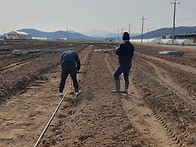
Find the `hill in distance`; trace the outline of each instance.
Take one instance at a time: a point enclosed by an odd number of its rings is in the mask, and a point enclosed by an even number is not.
[[[156,30],[143,34],[143,38],[145,39],[154,38],[158,38],[163,37],[167,35],[168,35],[172,36],[173,28],[163,28]],[[187,33],[196,33],[196,26],[188,27],[190,26],[182,26],[180,27],[176,27],[175,30],[175,35]],[[136,36],[132,37],[132,39],[140,39],[141,37],[141,35]]]
[[[70,40],[95,40],[95,38],[87,36],[77,32],[73,31],[63,31],[49,32],[45,32],[34,29],[22,29],[18,31],[25,32],[30,35],[34,37],[44,37],[56,39],[66,39],[64,38],[68,39],[67,38]]]
[[[88,40],[92,41],[99,40],[105,40],[106,38],[110,38],[121,39],[122,35],[121,33],[117,34],[114,35],[113,33],[106,31],[94,30],[86,32],[83,34],[73,31],[63,31],[49,32],[45,32],[34,29],[22,29],[17,31],[25,32],[30,35],[34,37],[43,37],[55,39],[64,39],[68,38],[70,40]],[[156,38],[164,37],[164,36],[168,35],[172,36],[172,33],[173,29],[171,28],[163,28],[155,30],[143,34],[143,39]],[[175,33],[176,35],[180,34],[189,33],[196,33],[196,26],[182,26],[180,27],[176,27],[175,29]],[[141,34],[130,34],[132,40],[133,39],[141,39]],[[5,35],[0,35],[0,37],[3,37]]]

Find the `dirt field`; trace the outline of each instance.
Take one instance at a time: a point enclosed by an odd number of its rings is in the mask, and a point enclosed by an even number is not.
[[[135,52],[130,77],[130,86],[128,94],[114,94],[110,92],[114,87],[114,81],[113,74],[118,65],[117,57],[114,52],[94,52],[95,49],[111,49],[115,48],[120,44],[104,43],[78,43],[33,41],[11,41],[7,42],[0,42],[0,46],[6,46],[11,50],[5,51],[0,51],[0,132],[0,147],[25,147],[34,146],[39,137],[61,99],[58,95],[58,90],[61,70],[60,65],[60,59],[61,53],[36,53],[18,56],[11,53],[16,49],[24,50],[41,49],[72,49],[78,53],[81,61],[81,72],[83,73],[78,74],[79,86],[82,92],[76,99],[73,93],[74,91],[70,77],[66,80],[66,86],[64,92],[69,91],[59,110],[39,145],[39,146],[44,147],[54,146],[59,147],[80,147],[85,146],[90,147],[94,146],[99,147],[145,147],[196,147],[196,47],[151,45],[135,44]],[[168,50],[182,50],[186,52],[183,56],[171,55],[159,55],[158,51],[165,51]],[[121,76],[121,88],[125,87]]]

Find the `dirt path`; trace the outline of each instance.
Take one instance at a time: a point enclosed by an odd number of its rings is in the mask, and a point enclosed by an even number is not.
[[[112,52],[94,52],[95,49],[111,49],[112,44],[92,43],[94,44],[80,44],[56,43],[51,46],[67,48],[69,47],[78,52],[81,62],[81,73],[78,75],[79,87],[83,92],[76,98],[70,76],[67,80],[64,92],[69,91],[59,110],[40,144],[41,147],[58,146],[69,147],[96,146],[141,147],[145,146],[150,147],[154,146],[167,147],[173,147],[177,146],[184,147],[194,147],[196,144],[196,114],[195,105],[196,75],[194,66],[195,62],[194,57],[191,56],[191,52],[195,53],[194,49],[188,50],[188,55],[180,57],[158,56],[156,51],[161,49],[160,45],[156,50],[156,46],[136,45],[136,50],[130,75],[130,86],[128,94],[114,94],[110,92],[114,87],[114,81],[113,74],[118,64],[117,56]],[[23,147],[30,146],[34,146],[41,133],[61,99],[58,95],[58,89],[61,69],[59,63],[60,54],[37,54],[19,57],[13,56],[13,60],[9,60],[9,63],[5,64],[8,60],[2,53],[0,57],[3,61],[1,64],[1,86],[6,91],[0,91],[3,99],[5,99],[0,107],[0,146],[7,146],[11,147],[18,146]],[[49,48],[51,44],[34,43],[36,44],[26,43],[18,45],[18,48],[25,48],[29,45],[29,49]],[[9,91],[7,87],[14,91],[9,97],[3,97]],[[124,82],[121,82],[121,88],[124,88]],[[6,54],[5,56],[11,57],[13,55]],[[32,80],[27,79],[33,75]],[[13,84],[13,79],[18,81]]]
[[[135,128],[147,138],[151,139],[156,142],[158,146],[163,147],[177,146],[175,144],[168,135],[164,127],[164,125],[159,122],[155,116],[152,111],[149,107],[142,99],[142,97],[137,90],[133,83],[134,83],[133,80],[132,75],[130,75],[130,82],[131,84],[128,92],[129,94],[125,96],[122,96],[121,102],[122,100],[123,107],[125,111],[127,116],[134,127]],[[115,69],[108,55],[107,54],[105,59],[107,66],[111,73],[112,76],[115,71]],[[121,78],[121,81],[123,81],[123,78]],[[125,87],[121,86],[121,89]]]
[[[150,105],[153,112],[157,117],[163,125],[172,140],[180,146],[195,146],[195,136],[193,132],[195,131],[190,128],[194,128],[196,120],[195,119],[195,107],[196,109],[195,100],[195,68],[188,65],[194,65],[194,63],[187,60],[188,56],[174,57],[166,56],[156,57],[155,58],[156,54],[148,55],[136,52],[137,59],[134,61],[135,67],[135,74],[133,71],[134,79],[134,83],[141,93],[143,98],[148,105]],[[184,61],[183,64],[175,63],[179,60]],[[192,80],[191,85],[188,81],[188,78]],[[190,60],[194,57],[190,56]],[[168,58],[172,60],[168,62]],[[183,129],[179,128],[183,127]]]
[[[165,84],[163,85],[168,85],[169,90],[170,89],[181,96],[186,102],[193,106],[196,106],[196,102],[194,97],[189,96],[189,95],[188,91],[184,89],[179,85],[173,82],[172,78],[167,74],[167,72],[153,64],[154,63],[148,62],[147,63],[151,66],[152,66],[158,78],[157,79],[159,82]],[[184,99],[185,98],[187,99]]]
[[[78,98],[80,99],[75,107],[70,105],[60,111],[59,113],[63,114],[67,117],[60,121],[63,121],[63,124],[59,124],[60,119],[55,121],[54,128],[59,128],[59,130],[52,131],[47,134],[45,139],[43,142],[43,146],[50,146],[51,144],[55,144],[55,146],[149,146],[156,143],[148,138],[144,137],[133,125],[126,114],[125,110],[123,108],[119,95],[112,94],[111,90],[113,86],[113,78],[108,70],[105,69],[107,65],[103,59],[105,57],[104,53],[94,53],[93,45],[87,48],[87,49],[80,53],[80,57],[86,58],[87,60],[83,62],[83,66],[80,85],[81,86],[82,94]],[[89,52],[87,57],[85,55]]]
[[[51,115],[55,109],[60,100],[58,96],[58,91],[57,87],[59,80],[59,71],[45,75],[44,79],[36,81],[33,85],[29,87],[27,91],[19,95],[13,96],[10,101],[0,107],[1,114],[0,115],[0,125],[1,123],[0,130],[1,130],[0,137],[0,146],[21,146],[19,147],[33,146],[42,130],[45,126]]]

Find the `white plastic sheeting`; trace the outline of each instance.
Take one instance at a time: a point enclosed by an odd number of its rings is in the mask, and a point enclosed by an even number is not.
[[[143,38],[142,43],[151,44],[159,44],[172,45],[172,39],[164,39],[158,38],[155,38],[151,39],[144,39]],[[174,39],[174,44],[177,45],[193,45],[194,43],[192,40],[188,39]],[[141,43],[141,39],[131,39],[130,41],[134,43]]]
[[[172,39],[162,39],[163,43],[164,44],[168,45],[172,45]],[[175,39],[174,40],[174,44],[177,45],[180,43]]]
[[[165,51],[159,52],[159,54],[166,55],[182,55],[186,52],[182,51],[174,50],[176,51]]]
[[[163,41],[159,38],[154,38],[156,39],[151,39],[149,43],[152,44],[163,44]]]
[[[41,50],[37,49],[39,50],[14,50],[12,53],[16,55],[26,54],[35,53],[61,53],[69,49],[51,49]]]
[[[104,52],[104,53],[112,51],[116,51],[116,49],[97,49],[93,51],[96,52]]]
[[[176,40],[180,43],[178,44],[187,45],[193,45],[194,43],[192,40],[188,39],[178,39]]]

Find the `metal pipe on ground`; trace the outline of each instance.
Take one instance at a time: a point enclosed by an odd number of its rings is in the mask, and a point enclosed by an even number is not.
[[[59,103],[57,107],[53,113],[50,119],[45,127],[37,141],[34,146],[34,147],[38,147],[38,146],[41,141],[41,140],[49,127],[49,126],[53,119],[55,115],[60,107],[68,92],[66,92],[63,97]]]

